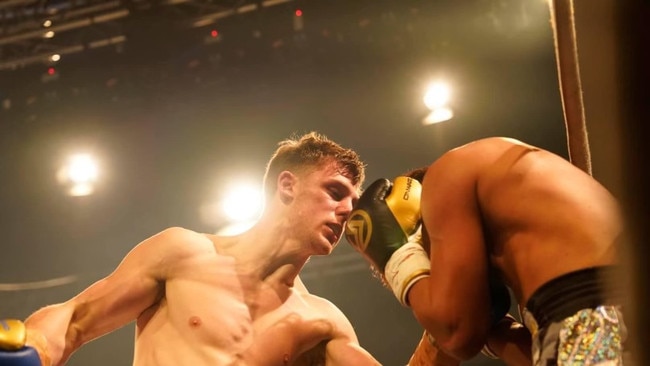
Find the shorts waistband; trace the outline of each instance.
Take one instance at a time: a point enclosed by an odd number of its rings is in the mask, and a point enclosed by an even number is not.
[[[583,309],[594,308],[603,305],[619,305],[623,303],[623,289],[611,287],[611,280],[619,268],[612,266],[602,266],[583,269],[565,274],[548,282],[535,291],[526,304],[526,309],[534,318],[539,328],[545,328],[549,323],[562,320]]]

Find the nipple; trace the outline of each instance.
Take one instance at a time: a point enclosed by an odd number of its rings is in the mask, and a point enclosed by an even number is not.
[[[189,325],[193,327],[197,327],[201,325],[201,319],[197,316],[191,316],[189,320]]]
[[[283,363],[286,365],[288,365],[290,359],[289,354],[285,353],[284,356]]]

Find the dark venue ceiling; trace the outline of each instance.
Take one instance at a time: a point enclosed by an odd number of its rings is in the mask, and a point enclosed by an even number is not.
[[[4,265],[0,266],[0,283],[20,283],[74,275],[77,281],[45,289],[0,292],[0,316],[24,317],[45,304],[63,301],[111,271],[134,244],[170,225],[213,233],[219,225],[201,220],[200,206],[221,180],[245,176],[261,181],[264,165],[278,142],[292,134],[316,130],[357,151],[368,164],[368,182],[429,163],[446,150],[478,138],[497,135],[515,137],[567,156],[547,3],[540,0],[348,0],[244,1],[174,0],[54,1],[6,0],[0,3],[0,211]],[[371,275],[362,259],[343,241],[330,257],[313,259],[305,268],[303,278],[310,290],[338,304],[356,328],[362,345],[386,365],[405,365],[422,332],[412,316]],[[100,156],[107,176],[94,196],[65,197],[55,179],[56,168],[65,155],[76,147],[88,148]],[[74,356],[68,365],[126,365],[131,363],[133,330],[131,325],[86,346]],[[433,78],[443,78],[453,85],[454,120],[434,125],[421,124],[427,111],[422,102],[423,87]],[[478,357],[467,365],[498,365],[496,361]],[[52,54],[60,54],[60,61],[48,61]],[[49,28],[42,27],[45,20],[53,21]],[[55,35],[45,39],[48,30]]]

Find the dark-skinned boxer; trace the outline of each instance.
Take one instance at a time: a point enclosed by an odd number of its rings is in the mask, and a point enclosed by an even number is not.
[[[347,227],[348,240],[380,271],[401,303],[410,307],[431,338],[441,349],[460,360],[471,358],[486,345],[495,348],[489,337],[494,327],[499,302],[490,283],[501,281],[510,288],[522,309],[524,322],[532,334],[532,360],[536,364],[622,365],[626,332],[621,312],[622,294],[608,283],[617,273],[617,249],[623,226],[617,201],[601,184],[560,156],[517,140],[506,138],[488,138],[469,143],[446,153],[429,166],[407,174],[422,183],[421,206],[407,205],[392,197],[404,197],[406,185],[386,180],[375,181],[362,195],[352,214]],[[417,216],[421,214],[421,236],[412,236],[416,231]]]

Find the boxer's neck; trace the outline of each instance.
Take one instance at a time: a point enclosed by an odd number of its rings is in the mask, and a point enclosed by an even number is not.
[[[286,230],[276,227],[269,227],[259,223],[248,231],[240,235],[232,237],[221,237],[216,242],[216,249],[219,254],[234,257],[238,273],[253,282],[264,282],[274,287],[279,286],[293,287],[295,279],[311,254],[304,247],[303,243],[285,234]]]

